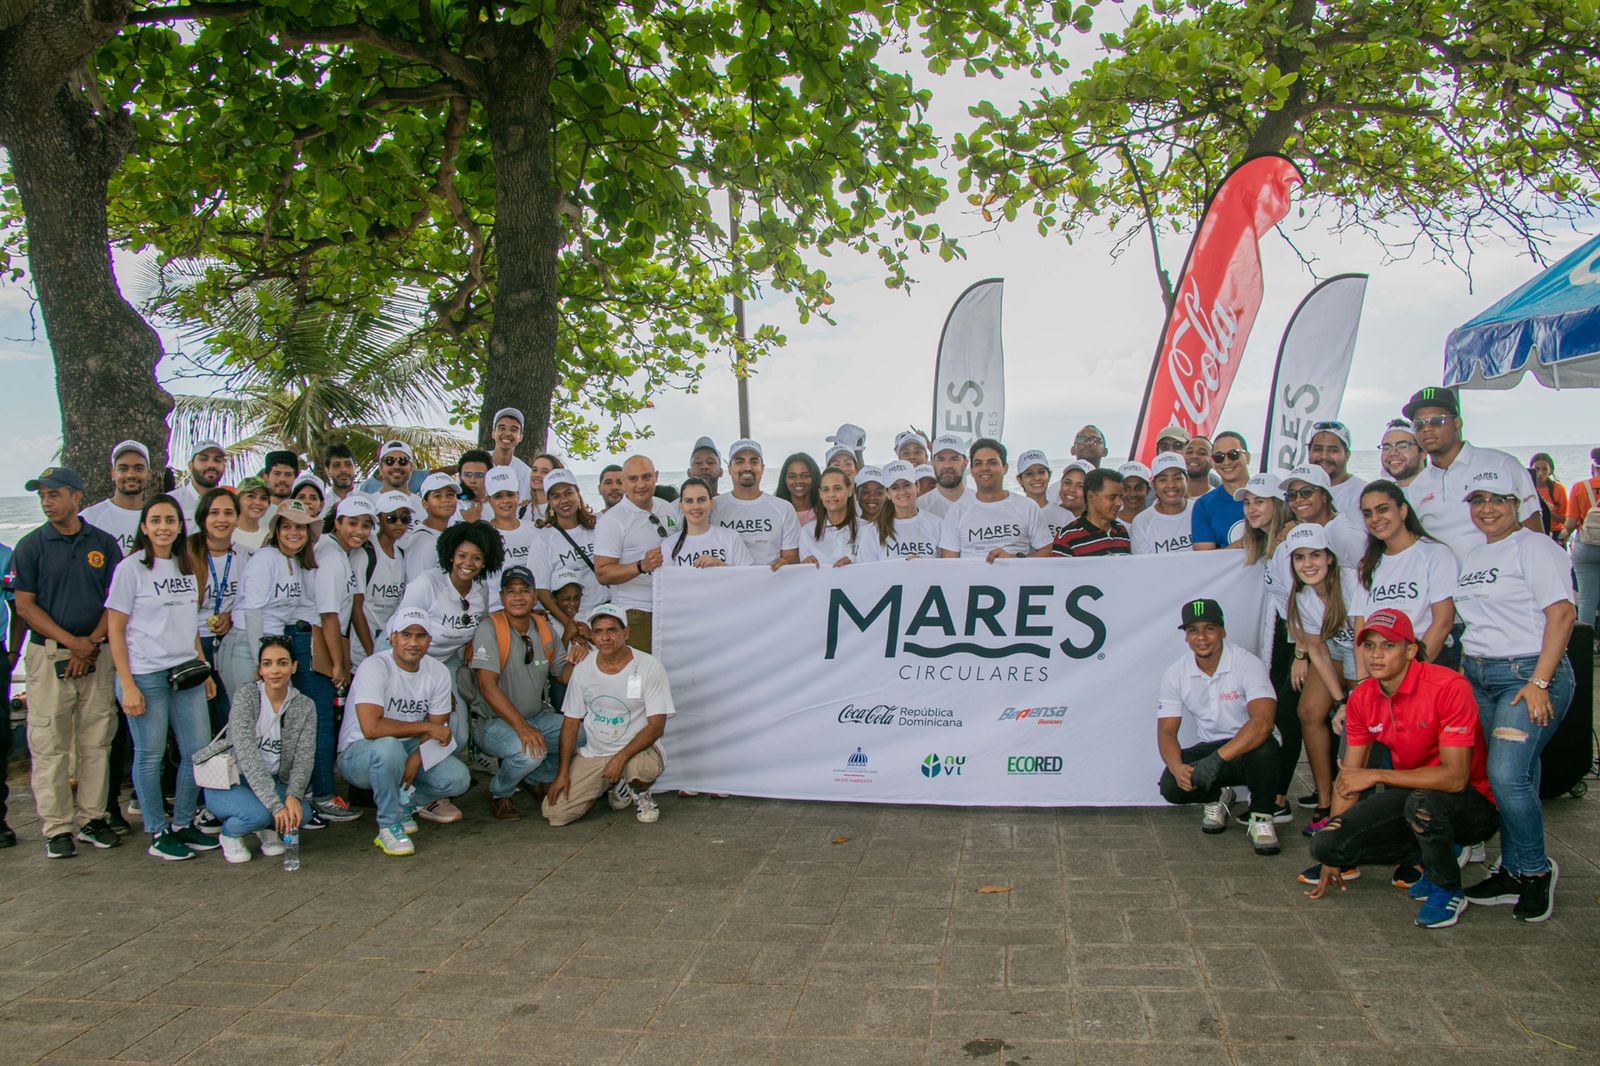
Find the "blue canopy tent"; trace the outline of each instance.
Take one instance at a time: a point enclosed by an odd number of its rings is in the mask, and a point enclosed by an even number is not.
[[[1552,388],[1600,388],[1600,237],[1594,238],[1450,334],[1445,349],[1444,385],[1470,388],[1510,389],[1530,370],[1542,384]]]

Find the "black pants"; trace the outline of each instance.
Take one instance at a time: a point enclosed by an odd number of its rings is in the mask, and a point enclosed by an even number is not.
[[[10,703],[11,674],[10,657],[0,639],[0,826],[4,826],[6,822],[9,789],[7,777],[12,746],[12,727]]]
[[[1212,787],[1206,790],[1182,790],[1170,770],[1163,770],[1159,783],[1160,794],[1169,804],[1211,803],[1216,801],[1224,787],[1242,785],[1250,789],[1250,809],[1252,813],[1274,813],[1279,753],[1277,741],[1269,736],[1262,744],[1225,764]],[[1191,765],[1222,747],[1226,740],[1199,744],[1181,750],[1181,759],[1186,764]]]
[[[1275,620],[1269,673],[1276,695],[1275,725],[1281,740],[1279,751],[1278,778],[1273,790],[1274,794],[1288,795],[1302,751],[1302,729],[1298,714],[1300,694],[1292,685],[1290,674],[1294,660],[1294,647],[1288,638],[1286,624],[1281,617]]]
[[[1470,787],[1459,793],[1417,789],[1385,789],[1371,794],[1332,820],[1310,840],[1311,855],[1317,862],[1342,869],[1369,863],[1420,863],[1430,881],[1446,889],[1460,889],[1460,867],[1453,850],[1455,845],[1475,844],[1488,839],[1499,827],[1498,811],[1481,793]]]

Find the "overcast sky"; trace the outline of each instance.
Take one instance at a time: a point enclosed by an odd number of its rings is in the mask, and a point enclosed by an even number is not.
[[[911,262],[918,283],[907,292],[888,290],[872,260],[844,254],[829,260],[837,325],[797,323],[787,304],[775,297],[748,307],[750,329],[768,321],[782,326],[791,343],[750,382],[753,431],[770,457],[804,449],[821,456],[824,437],[846,420],[866,427],[869,462],[886,460],[895,431],[930,421],[933,365],[941,327],[951,304],[969,284],[990,276],[1005,278],[1004,319],[1008,401],[1004,437],[1013,450],[1037,447],[1061,457],[1079,425],[1092,421],[1105,430],[1113,456],[1127,452],[1164,314],[1145,238],[1112,260],[1113,237],[1100,229],[1073,242],[1039,236],[1027,215],[991,231],[954,191],[957,166],[947,162],[953,197],[938,219],[948,232],[962,236],[967,258],[946,264],[934,256]],[[1292,233],[1296,246],[1316,257],[1319,276],[1366,271],[1371,277],[1343,413],[1360,447],[1374,445],[1382,425],[1416,387],[1440,382],[1445,335],[1537,272],[1538,266],[1512,244],[1489,244],[1478,251],[1471,281],[1447,264],[1421,261],[1386,262],[1381,248],[1363,235],[1339,236],[1315,226]],[[0,495],[19,493],[23,481],[52,460],[60,444],[53,368],[41,326],[33,341],[26,291],[0,285],[0,409],[9,445],[0,456]],[[1276,346],[1291,314],[1316,281],[1282,236],[1264,239],[1265,298],[1221,421],[1259,443]],[[1593,444],[1594,393],[1546,391],[1529,377],[1515,391],[1468,393],[1464,402],[1468,437],[1482,444]],[[735,385],[725,360],[711,363],[698,393],[658,396],[651,414],[656,438],[642,446],[663,469],[682,469],[694,438],[707,433],[724,447],[738,435]],[[975,80],[923,77],[935,91],[933,122],[946,135],[971,124],[966,107],[985,97],[1004,107],[1037,84],[1026,77]],[[1162,255],[1175,284],[1192,231],[1163,237]],[[1559,234],[1550,255],[1559,258],[1588,234]],[[605,459],[574,464],[594,471]],[[1073,49],[1081,58],[1090,43],[1082,40]]]

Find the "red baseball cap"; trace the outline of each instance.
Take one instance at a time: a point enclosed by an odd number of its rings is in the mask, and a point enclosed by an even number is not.
[[[1413,643],[1417,642],[1410,619],[1404,612],[1392,609],[1382,609],[1367,617],[1356,637],[1357,643],[1361,642],[1369,632],[1376,633],[1388,640]]]

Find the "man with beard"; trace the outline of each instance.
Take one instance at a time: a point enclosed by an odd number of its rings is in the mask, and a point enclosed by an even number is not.
[[[718,496],[720,479],[724,473],[722,460],[719,451],[711,437],[702,437],[698,438],[692,450],[688,470],[690,476],[702,478],[707,484],[711,496],[714,500]]]
[[[600,472],[598,490],[604,504],[604,510],[608,511],[614,507],[623,499],[625,492],[625,485],[622,466],[615,464],[609,464]]]
[[[1351,448],[1351,434],[1342,421],[1315,421],[1307,453],[1308,461],[1322,467],[1329,476],[1329,488],[1339,513],[1360,523],[1360,498],[1366,483],[1364,479],[1353,477],[1348,470]]]
[[[346,444],[336,443],[327,447],[323,455],[322,466],[327,490],[330,496],[325,513],[331,513],[337,505],[356,491],[355,480],[357,470],[353,453]]]
[[[188,465],[189,481],[177,487],[171,494],[177,500],[186,523],[192,525],[194,513],[203,495],[219,484],[226,467],[226,454],[221,445],[212,439],[198,442],[192,451]]]
[[[729,473],[733,482],[733,492],[716,498],[711,518],[713,524],[730,529],[739,535],[755,565],[765,565],[775,570],[782,566],[796,563],[799,559],[800,526],[794,508],[787,503],[760,489],[764,468],[764,460],[761,446],[753,440],[741,439],[730,446]]]
[[[1213,451],[1212,442],[1204,436],[1195,436],[1187,439],[1180,450],[1185,458],[1188,494],[1192,498],[1199,498],[1220,485],[1221,481],[1213,469]]]
[[[275,450],[267,453],[263,462],[262,475],[273,509],[281,505],[291,497],[294,484],[300,470],[299,458],[294,452],[286,450]],[[269,518],[275,510],[269,510]]]
[[[952,507],[968,499],[966,480],[968,458],[960,437],[946,433],[935,439],[932,465],[937,481],[936,489],[919,497],[917,506],[922,512],[942,519]]]
[[[1409,486],[1423,468],[1426,458],[1408,419],[1398,417],[1387,424],[1379,447],[1380,463],[1386,476],[1403,488]]]
[[[118,443],[113,450],[111,465],[114,495],[85,509],[80,516],[83,520],[115,537],[123,554],[129,554],[138,528],[149,480],[149,457],[147,447],[132,440]],[[193,509],[183,516],[189,532],[195,531]]]

